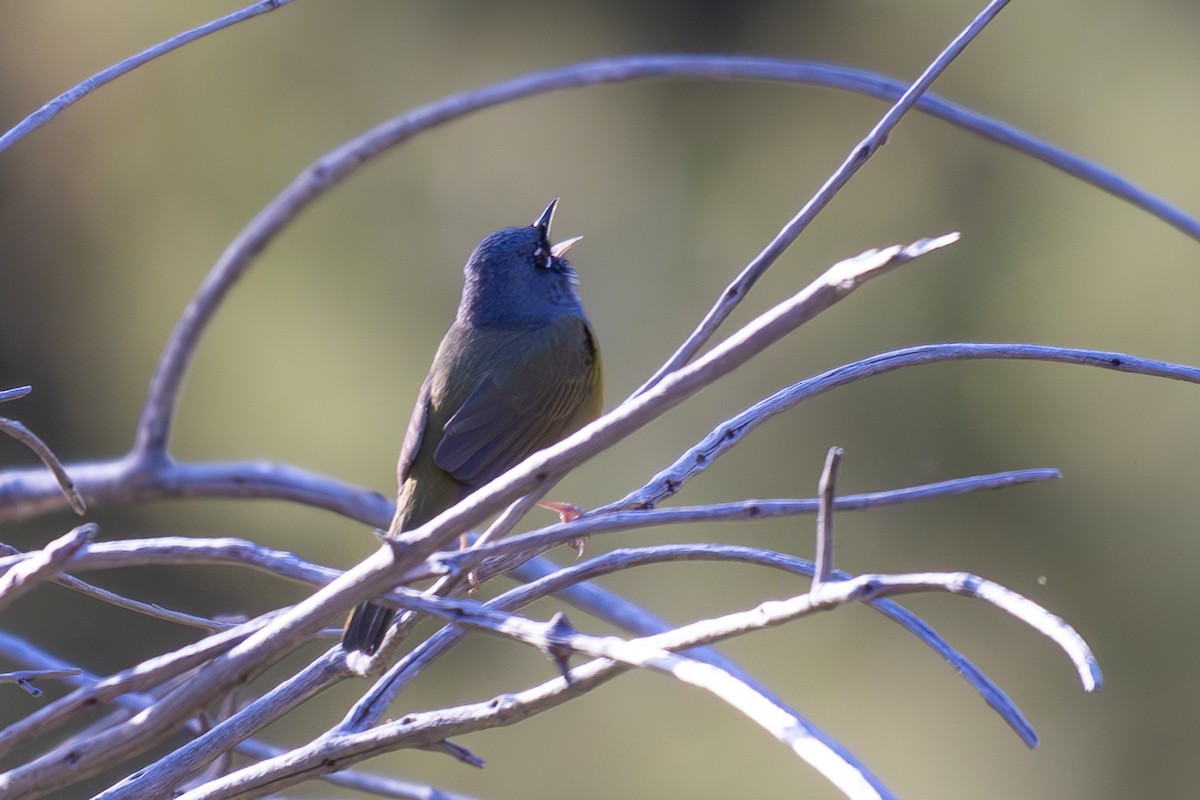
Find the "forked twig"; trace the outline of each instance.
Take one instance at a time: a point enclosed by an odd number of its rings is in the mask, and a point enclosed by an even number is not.
[[[45,680],[63,679],[81,674],[81,669],[32,669],[4,673],[0,673],[0,684],[9,683],[14,683],[31,695],[36,698],[44,695],[44,691],[34,685],[34,681]]]
[[[44,442],[23,424],[15,420],[0,417],[0,430],[28,447],[52,472],[63,494],[76,514],[83,515],[86,511],[86,503],[75,487],[74,483],[59,459]],[[31,391],[31,387],[25,386],[8,390],[0,391],[0,403],[23,397]]]

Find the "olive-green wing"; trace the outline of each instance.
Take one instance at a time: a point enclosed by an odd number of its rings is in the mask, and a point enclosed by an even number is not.
[[[397,465],[398,482],[401,487],[408,477],[420,446],[429,412],[429,405],[431,381],[431,376],[427,376],[420,391],[407,427]]]
[[[498,357],[495,365],[484,374],[446,425],[434,454],[435,463],[460,481],[480,487],[536,451],[555,442],[568,433],[566,428],[596,388],[597,376],[594,345],[585,320],[574,316],[527,334],[513,350],[519,354],[512,358]]]

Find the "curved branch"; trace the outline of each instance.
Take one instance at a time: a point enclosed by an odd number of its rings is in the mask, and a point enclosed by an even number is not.
[[[67,473],[61,462],[49,447],[27,427],[18,421],[0,417],[0,430],[28,447],[54,475],[62,493],[76,514],[83,515],[86,511],[86,503],[78,492],[71,478]],[[22,386],[0,392],[0,403],[23,397],[31,391],[31,386]]]
[[[167,459],[148,463],[127,457],[108,461],[72,464],[67,466],[79,491],[91,503],[131,503],[154,499],[202,497],[282,499],[325,510],[377,527],[385,527],[392,514],[392,502],[376,492],[354,486],[286,464],[261,461],[202,463],[182,463]],[[0,471],[0,522],[18,520],[59,510],[66,505],[58,485],[48,473],[38,468]]]
[[[707,544],[671,544],[613,550],[580,563],[550,571],[534,581],[510,590],[487,603],[488,609],[513,610],[550,595],[563,595],[568,589],[592,586],[587,582],[617,571],[664,562],[705,560],[740,561],[812,577],[814,563],[799,557],[737,545]],[[894,601],[880,597],[868,604],[916,636],[955,669],[1032,749],[1039,739],[1034,729],[1003,691],[923,620]],[[378,723],[398,694],[412,679],[465,635],[463,630],[447,626],[419,644],[389,671],[346,717],[338,730],[357,731]],[[748,682],[754,681],[718,651],[705,648],[703,656],[695,650],[688,651],[693,655],[723,668]],[[621,627],[645,637],[673,630],[671,625],[655,619],[654,624],[621,622]],[[834,577],[842,581],[853,576],[839,570],[833,570]]]
[[[0,153],[27,134],[47,123],[59,113],[91,92],[154,59],[166,54],[195,40],[245,20],[285,5],[293,0],[263,0],[250,6],[177,35],[118,63],[92,76],[47,103],[0,137]]]
[[[867,601],[898,593],[943,591],[975,597],[995,604],[1058,642],[1076,665],[1086,690],[1099,688],[1099,671],[1085,643],[1067,624],[1016,593],[968,573],[921,573],[897,575],[866,575],[822,585],[816,592],[761,604],[756,608],[686,625],[664,633],[628,641],[612,637],[560,636],[562,644],[600,659],[572,669],[568,679],[556,679],[526,691],[504,695],[489,702],[408,715],[364,732],[332,732],[290,752],[284,757],[268,760],[215,780],[184,794],[180,800],[224,800],[249,792],[274,791],[374,755],[382,749],[428,745],[456,735],[492,727],[510,725],[570,700],[633,665],[667,670],[680,679],[713,691],[753,718],[852,797],[890,796],[873,775],[854,764],[841,761],[841,754],[813,736],[789,709],[717,668],[667,653],[765,627],[783,624],[817,611],[852,602]],[[483,616],[463,615],[457,619],[463,624],[488,626]],[[515,627],[516,620],[505,620],[504,627]]]
[[[883,353],[832,369],[781,390],[720,425],[701,441],[640,488],[614,503],[590,512],[596,514],[624,508],[651,508],[679,491],[685,482],[711,465],[714,460],[734,446],[748,433],[770,418],[813,396],[866,378],[909,367],[948,361],[969,360],[1034,360],[1081,365],[1200,384],[1200,368],[1132,356],[1117,352],[1014,343],[946,343],[916,346]]]
[[[763,80],[820,85],[894,101],[904,95],[908,85],[874,73],[814,63],[750,57],[670,55],[636,55],[585,62],[525,75],[487,87],[449,96],[391,119],[336,148],[308,166],[245,227],[223,253],[189,303],[161,355],[137,429],[133,453],[150,460],[165,454],[179,388],[200,337],[221,302],[249,267],[254,257],[288,224],[314,200],[366,162],[425,130],[483,109],[550,91],[651,78],[699,78],[711,80]],[[1200,241],[1200,221],[1103,167],[1029,135],[1012,126],[925,93],[915,103],[920,110],[1033,157],[1135,205]]]

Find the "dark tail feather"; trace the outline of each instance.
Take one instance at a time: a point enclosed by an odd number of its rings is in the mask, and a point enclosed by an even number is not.
[[[395,611],[372,602],[364,602],[357,607],[347,622],[342,639],[343,647],[346,651],[359,651],[371,656],[380,645],[395,614]]]

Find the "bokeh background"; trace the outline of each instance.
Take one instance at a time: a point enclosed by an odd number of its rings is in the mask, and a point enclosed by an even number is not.
[[[968,570],[1005,583],[1067,618],[1091,643],[1106,674],[1104,691],[1086,697],[1066,660],[1048,641],[986,605],[940,594],[907,601],[1012,694],[1043,736],[1033,753],[928,649],[864,608],[849,608],[730,643],[727,651],[857,754],[903,798],[1180,798],[1197,792],[1200,510],[1200,387],[1061,365],[989,362],[928,366],[827,394],[771,422],[687,489],[680,503],[812,494],[826,448],[845,446],[841,491],[876,490],[1002,469],[1055,465],[1065,476],[1057,482],[839,518],[838,566],[850,571]],[[573,255],[604,354],[610,408],[667,357],[729,280],[806,200],[885,110],[882,102],[824,89],[750,83],[640,82],[555,93],[483,112],[418,137],[325,195],[265,251],[208,330],[187,383],[171,446],[182,459],[270,458],[392,494],[394,460],[413,397],[458,299],[461,264],[479,237],[498,227],[528,222],[557,194],[557,236],[587,235]],[[907,2],[359,2],[297,3],[187,47],[100,90],[0,156],[0,387],[32,383],[36,393],[3,411],[28,423],[70,462],[125,453],[156,358],[185,303],[228,242],[308,162],[379,121],[442,96],[541,68],[607,55],[656,51],[747,53],[832,61],[911,80],[982,5],[930,0]],[[831,262],[872,247],[958,229],[963,242],[871,285],[737,374],[575,473],[557,493],[585,506],[619,497],[731,414],[795,379],[880,351],[931,341],[1022,341],[1106,349],[1200,364],[1200,248],[1164,223],[1048,167],[916,113],[758,285],[733,321],[743,321],[794,292]],[[1185,1],[1013,3],[936,85],[937,92],[1100,162],[1195,214],[1200,212],[1200,6]],[[463,738],[489,765],[477,772],[425,751],[394,754],[363,766],[481,797],[837,797],[835,790],[763,733],[712,698],[657,675],[635,674],[518,727]],[[44,0],[0,6],[0,129],[86,76],[240,3]],[[373,549],[369,530],[326,513],[273,502],[174,501],[92,511],[108,539],[163,534],[240,536],[346,567]],[[110,672],[196,635],[45,587],[9,608],[0,624],[96,672]],[[804,591],[802,581],[743,567],[687,564],[622,575],[605,583],[678,622]],[[200,614],[255,612],[301,596],[299,589],[241,570],[161,570],[93,575],[106,587]],[[410,690],[401,711],[476,699],[545,680],[553,667],[523,647],[479,636]],[[810,519],[675,528],[595,539],[590,549],[668,540],[740,542],[811,555]],[[360,686],[343,686],[268,732],[279,743],[297,742],[336,718]],[[2,540],[34,548],[74,523],[65,514],[3,526]],[[43,703],[7,686],[0,715],[10,721]],[[0,465],[34,463],[17,443],[1,440]],[[314,782],[288,796],[349,796]]]

